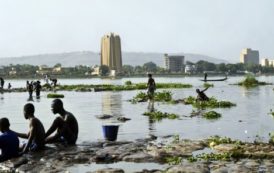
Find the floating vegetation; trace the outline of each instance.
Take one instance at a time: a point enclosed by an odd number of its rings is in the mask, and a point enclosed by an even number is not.
[[[180,141],[180,136],[177,134],[172,137],[173,138],[172,143],[179,143]]]
[[[42,88],[51,89],[51,85],[48,83],[47,83],[43,85]]]
[[[154,97],[154,101],[161,102],[168,102],[173,103],[173,102],[175,103],[174,99],[173,101],[172,99],[172,95],[171,91],[167,91],[166,90],[159,92],[155,92]],[[129,100],[133,103],[142,102],[144,102],[148,101],[149,97],[147,93],[145,92],[140,92],[134,97],[132,98],[134,99]]]
[[[169,164],[170,165],[178,165],[182,162],[183,158],[179,156],[169,156],[171,157],[166,157],[165,159],[165,163]]]
[[[64,98],[64,95],[62,94],[53,93],[49,93],[47,96],[47,98]]]
[[[203,160],[210,161],[214,161],[218,160],[227,161],[231,160],[233,153],[219,153],[221,154],[213,153],[204,153],[200,154],[196,156],[196,160]]]
[[[190,113],[190,117],[193,117],[200,116],[207,119],[217,119],[221,117],[221,114],[214,111],[205,112],[198,110],[199,111],[192,110],[191,115]]]
[[[132,90],[136,90],[147,89],[147,84],[145,83],[132,83],[131,81],[127,81],[126,80],[125,85],[112,85],[108,84],[92,85],[61,85],[56,87],[57,90],[63,90],[70,91],[74,90],[78,88],[84,88],[91,89],[91,88],[95,91],[115,91]],[[173,88],[190,88],[193,86],[189,84],[173,83],[157,83],[156,87],[158,88],[156,89]]]
[[[221,114],[214,111],[208,111],[210,112],[203,113],[202,116],[207,119],[217,119],[221,117]]]
[[[132,82],[129,80],[125,82],[125,85],[132,85]]]
[[[192,96],[190,96],[184,99],[184,101],[185,104],[190,104],[195,107],[200,108],[229,108],[233,106],[237,106],[236,105],[235,103],[232,103],[228,101],[218,101],[217,99],[213,97],[209,98],[209,100],[207,101],[196,101],[196,98]]]
[[[214,87],[214,84],[211,84],[206,82],[206,83],[203,84],[203,85],[205,88]]]
[[[269,142],[270,144],[274,144],[274,132],[270,132],[272,133],[269,133],[269,138],[270,136]]]
[[[261,82],[257,80],[256,79],[255,77],[251,75],[247,75],[244,80],[240,81],[242,82],[237,83],[237,85],[245,86],[246,87],[255,87],[261,85],[272,85],[272,83],[262,82]]]
[[[220,144],[234,144],[241,145],[244,143],[239,140],[232,140],[231,138],[227,137],[221,137],[217,135],[215,136],[211,136],[211,137],[207,139],[207,144],[208,142],[209,147],[213,147]]]
[[[180,117],[176,114],[172,113],[161,112],[159,111],[155,111],[153,112],[146,112],[142,115],[149,116],[152,120],[161,121],[163,119],[177,119]]]

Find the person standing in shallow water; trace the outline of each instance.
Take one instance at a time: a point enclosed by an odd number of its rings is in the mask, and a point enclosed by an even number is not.
[[[156,89],[156,85],[155,81],[152,77],[152,74],[148,74],[148,78],[147,87],[148,91],[147,92],[148,96],[148,100],[149,104],[148,103],[148,108],[153,110],[154,108],[154,93]]]
[[[4,84],[5,82],[3,78],[1,77],[0,76],[0,81],[1,89],[5,88],[4,87]]]
[[[27,89],[29,93],[29,98],[31,99],[32,98],[33,90],[33,83],[31,80],[30,84],[27,80]]]
[[[56,117],[53,123],[46,133],[46,143],[58,143],[58,142],[70,145],[74,145],[76,143],[78,136],[78,123],[76,119],[73,114],[65,110],[63,106],[63,102],[59,99],[55,99],[52,103],[51,108],[53,113],[55,114],[59,114],[61,116]],[[49,136],[56,131],[57,131],[54,136]]]
[[[40,83],[40,81],[37,81],[35,86],[36,96],[36,97],[40,97],[40,92],[42,87]]]
[[[2,133],[0,136],[0,147],[1,151],[0,158],[0,162],[2,162],[18,156],[19,150],[19,140],[17,136],[14,132],[10,130],[10,124],[8,119],[6,118],[1,118],[0,121],[0,130]]]
[[[21,151],[23,153],[25,153],[29,151],[38,151],[44,149],[45,141],[45,130],[43,125],[39,119],[34,116],[35,109],[33,104],[29,103],[27,103],[24,107],[23,112],[24,110],[24,117],[29,120],[29,127],[30,129],[28,133],[27,134],[23,133],[18,133],[16,132],[19,137],[23,138],[28,139],[27,143],[26,144],[22,146]]]

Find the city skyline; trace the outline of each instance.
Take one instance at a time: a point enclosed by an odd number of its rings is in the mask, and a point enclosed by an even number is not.
[[[57,53],[79,51],[89,51],[100,52],[100,40],[102,35],[109,32],[114,32],[119,34],[123,38],[122,47],[122,52],[156,52],[173,54],[180,53],[193,53],[206,55],[217,58],[227,60],[231,62],[238,62],[240,51],[244,48],[251,48],[260,51],[260,58],[269,57],[274,57],[274,50],[272,49],[274,33],[274,25],[271,21],[271,17],[274,13],[272,9],[274,2],[270,0],[259,1],[253,0],[243,0],[239,1],[235,0],[198,0],[194,1],[184,0],[185,1],[173,0],[169,1],[165,0],[155,1],[157,0],[133,0],[129,2],[125,0],[118,0],[114,2],[110,0],[76,1],[67,1],[63,0],[57,1],[27,0],[23,2],[18,0],[12,1],[0,1],[0,32],[1,36],[0,43],[0,58],[51,53]]]

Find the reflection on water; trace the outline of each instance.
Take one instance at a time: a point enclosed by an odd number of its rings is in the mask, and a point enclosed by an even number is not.
[[[104,164],[95,164],[95,163],[87,165],[81,164],[71,166],[73,167],[69,167],[66,169],[70,172],[91,172],[95,171],[99,169],[113,168],[117,168],[122,169],[126,172],[129,173],[137,172],[141,172],[145,169],[152,170],[154,169],[159,170],[166,169],[167,167],[167,165],[163,165],[155,163],[144,163],[126,162],[116,162],[118,163]]]
[[[105,92],[103,93],[102,94],[102,112],[103,114],[114,115],[121,115],[122,105],[122,94],[119,92]]]

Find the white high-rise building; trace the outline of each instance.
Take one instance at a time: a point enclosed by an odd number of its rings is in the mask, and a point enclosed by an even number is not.
[[[259,51],[257,50],[253,50],[249,48],[245,48],[247,49],[243,49],[241,52],[240,57],[240,62],[246,64],[259,64]]]

